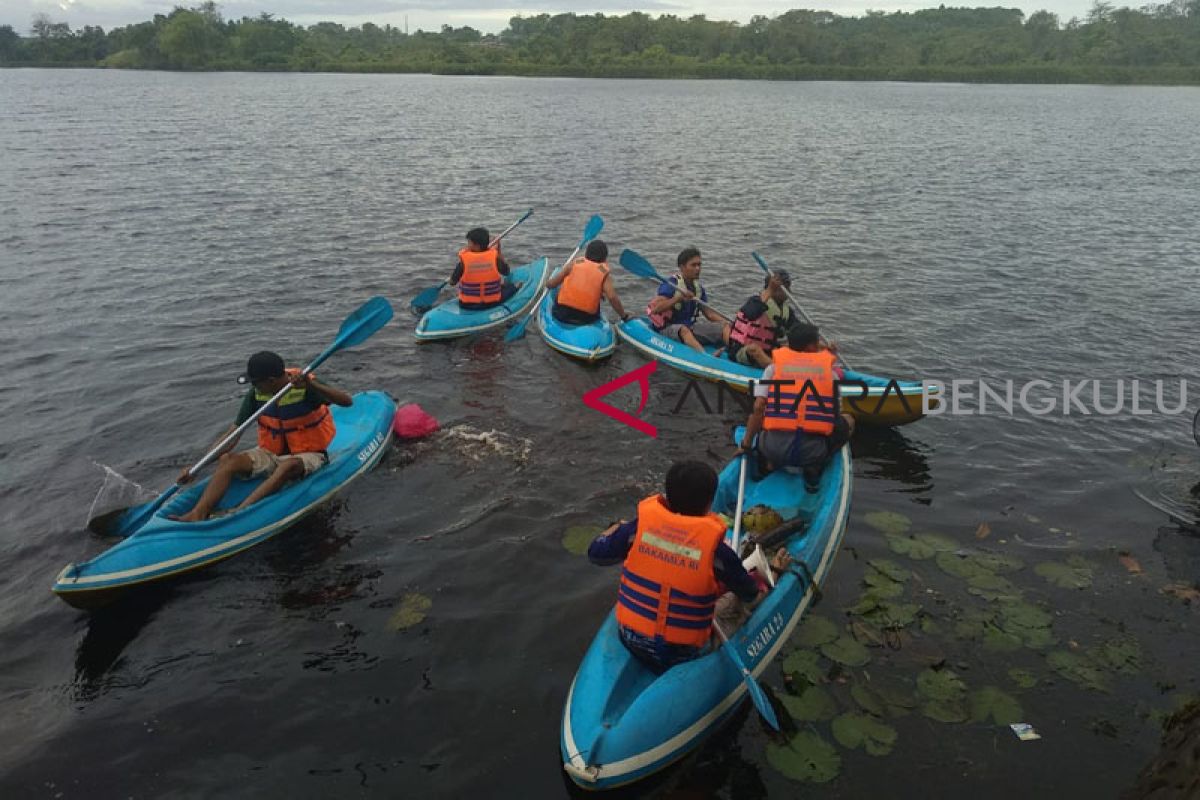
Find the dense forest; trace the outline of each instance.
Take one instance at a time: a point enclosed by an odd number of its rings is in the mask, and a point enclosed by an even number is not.
[[[824,11],[792,10],[773,18],[757,15],[747,24],[635,12],[618,16],[562,14],[512,18],[502,33],[485,35],[470,27],[413,32],[368,23],[350,28],[329,21],[305,27],[266,14],[227,21],[212,1],[109,31],[90,25],[77,30],[38,14],[27,36],[0,25],[0,66],[71,66],[156,69],[399,72],[626,77],[949,80],[1004,82],[1200,83],[1200,0],[1174,0],[1133,10],[1096,1],[1085,19],[1062,20],[1045,10],[1029,15],[1012,8],[940,8],[909,12],[869,12],[857,18]]]

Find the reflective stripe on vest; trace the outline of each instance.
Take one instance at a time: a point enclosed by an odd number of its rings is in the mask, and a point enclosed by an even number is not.
[[[559,304],[593,315],[599,311],[603,285],[610,270],[605,262],[596,262],[586,259],[573,263],[569,273],[561,285],[557,298]]]
[[[778,331],[787,328],[790,317],[790,308],[786,305],[781,308],[772,298],[767,301],[767,310],[755,320],[749,320],[741,310],[738,311],[730,331],[730,341],[742,344],[757,343],[762,347],[765,353],[770,354],[776,345]]]
[[[699,314],[700,306],[695,300],[681,300],[670,306],[665,310],[656,313],[651,311],[654,305],[662,296],[656,294],[647,305],[646,312],[653,327],[660,330],[670,324],[683,324],[689,326],[693,324]],[[694,294],[696,298],[705,299],[705,292],[700,282],[696,281]],[[680,286],[683,282],[682,276],[677,274],[666,281],[676,287]]]
[[[691,516],[676,514],[667,509],[663,496],[656,495],[642,501],[638,507],[638,529],[623,569],[616,610],[617,623],[644,636],[655,638],[669,644],[700,646],[708,640],[720,589],[713,570],[716,551],[724,538],[726,525],[717,515]]]
[[[798,352],[786,347],[775,349],[772,355],[774,369],[773,380],[788,383],[768,385],[763,426],[765,430],[803,431],[820,435],[831,435],[837,415],[833,366],[835,357],[830,351],[810,352]]]
[[[464,249],[459,251],[458,257],[463,266],[463,272],[458,284],[458,297],[460,304],[465,305],[499,302],[502,298],[503,277],[499,271],[498,264],[499,257],[496,250],[474,251]]]
[[[307,397],[308,391],[302,387],[292,387],[274,404],[265,410],[258,418],[258,446],[279,456],[309,452],[324,452],[333,440],[336,430],[331,415],[326,405],[312,401]],[[272,394],[263,394],[255,388],[254,397],[257,402],[264,403],[272,398]],[[289,375],[299,374],[299,369],[287,369]]]

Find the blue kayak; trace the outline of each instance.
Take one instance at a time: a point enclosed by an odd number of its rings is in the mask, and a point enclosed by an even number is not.
[[[551,311],[559,290],[556,288],[547,292],[538,312],[538,323],[543,338],[550,347],[564,354],[589,363],[609,357],[615,350],[617,342],[612,324],[602,317],[596,322],[586,325],[574,325],[561,322],[553,317]]]
[[[415,335],[418,341],[429,341],[466,336],[504,325],[530,309],[543,288],[547,278],[548,263],[546,257],[524,266],[513,268],[509,277],[518,290],[504,303],[486,309],[476,310],[462,307],[456,298],[437,305],[422,316],[417,325]]]
[[[739,364],[723,355],[714,355],[716,348],[710,345],[703,354],[677,340],[663,335],[652,328],[644,316],[616,325],[620,337],[649,358],[659,360],[689,375],[725,384],[742,391],[748,390],[751,381],[760,379],[763,369]],[[920,381],[905,381],[893,380],[847,369],[842,380],[841,391],[843,411],[849,413],[862,423],[883,426],[896,426],[916,421],[924,416],[923,392],[927,390],[932,398],[940,393],[936,384],[924,388]],[[930,407],[937,407],[938,401],[931,400]]]
[[[89,561],[68,565],[58,575],[51,590],[70,605],[87,609],[111,601],[123,590],[212,564],[269,539],[310,512],[351,481],[371,469],[385,453],[391,438],[395,404],[386,393],[374,391],[354,394],[352,407],[331,406],[337,432],[328,450],[329,463],[302,480],[294,482],[242,511],[220,514],[221,510],[235,508],[264,478],[234,481],[218,506],[216,515],[203,522],[178,522],[168,518],[188,511],[201,496],[208,478],[178,492],[144,527]]]
[[[584,657],[568,693],[563,714],[560,747],[564,769],[575,783],[587,789],[606,789],[639,780],[663,768],[690,752],[735,713],[748,694],[744,681],[728,655],[717,649],[695,660],[679,664],[658,677],[630,654],[618,638],[615,614],[610,612]],[[849,448],[843,446],[825,470],[817,494],[806,494],[801,476],[775,471],[759,482],[746,481],[745,509],[761,503],[775,509],[787,520],[802,514],[809,519],[808,525],[785,542],[795,561],[742,627],[729,638],[754,676],[759,676],[775,658],[809,608],[829,572],[847,525],[851,492],[851,462]],[[723,469],[713,510],[733,515],[736,502],[739,462],[735,460]]]

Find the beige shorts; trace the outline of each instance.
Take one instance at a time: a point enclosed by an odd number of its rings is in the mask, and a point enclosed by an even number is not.
[[[259,446],[244,452],[249,457],[251,464],[251,477],[256,477],[273,472],[284,459],[295,459],[300,461],[304,468],[304,475],[308,476],[326,464],[328,460],[325,452],[308,452],[283,456],[279,456]]]

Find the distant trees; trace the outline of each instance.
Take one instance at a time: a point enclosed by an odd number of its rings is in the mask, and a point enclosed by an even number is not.
[[[8,27],[0,27],[0,64],[93,65],[118,68],[328,70],[692,77],[799,78],[881,78],[1008,81],[1145,81],[1200,83],[1200,0],[1174,0],[1133,9],[1097,0],[1084,18],[1065,22],[1046,10],[1025,15],[1014,8],[931,8],[913,12],[868,12],[859,18],[797,8],[772,18],[756,15],[747,24],[665,14],[544,14],[512,18],[504,32],[490,36],[470,27],[443,26],[439,31],[408,34],[389,25],[366,24],[349,28],[328,21],[305,28],[268,14],[227,21],[212,1],[106,32],[93,26],[76,31],[42,13],[34,18],[27,38]]]

